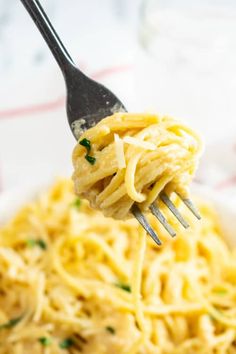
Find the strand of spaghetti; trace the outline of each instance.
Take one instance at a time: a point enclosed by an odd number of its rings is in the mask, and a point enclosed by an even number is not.
[[[195,353],[193,354],[234,353],[236,336],[235,310],[236,306],[236,268],[235,251],[227,246],[216,213],[211,206],[201,200],[197,203],[203,218],[199,223],[193,223],[183,204],[179,204],[178,208],[191,225],[191,231],[185,231],[176,225],[178,236],[174,240],[169,238],[151,215],[149,220],[155,230],[163,240],[165,246],[160,248],[153,244],[140,228],[135,220],[115,221],[91,209],[85,200],[78,201],[74,196],[71,182],[63,180],[57,182],[51,190],[19,212],[16,217],[0,230],[0,349],[1,354],[16,354],[35,353],[59,354],[63,351],[77,352],[77,342],[84,354],[99,353],[136,354],[141,353],[172,354]],[[122,197],[123,208],[128,208],[131,202],[126,195]],[[169,223],[175,222],[168,210],[162,209]],[[119,201],[111,206],[119,212]],[[70,345],[70,348],[61,349],[61,345]],[[177,177],[171,183],[178,184]],[[42,232],[43,240],[39,240]],[[178,134],[185,134],[178,130]]]
[[[42,337],[47,336],[48,332],[48,330],[43,327],[40,327],[36,325],[32,324],[28,327],[22,328],[20,331],[16,332],[10,334],[8,338],[9,342],[15,342],[19,340],[29,340],[36,339],[36,340],[40,337]]]
[[[126,281],[128,280],[128,277],[124,262],[122,264],[122,259],[118,259],[118,257],[104,240],[96,236],[95,234],[91,235],[86,235],[86,237],[85,238],[83,234],[81,236],[73,239],[72,244],[75,244],[74,245],[79,241],[83,243],[89,243],[97,247],[97,249],[102,251],[105,256],[107,257],[112,268]]]
[[[133,266],[133,273],[131,282],[131,286],[133,298],[133,302],[135,311],[136,319],[139,327],[142,332],[143,337],[145,337],[145,322],[143,308],[143,304],[141,300],[141,288],[142,274],[144,258],[146,246],[146,235],[145,230],[141,229],[138,234],[137,246],[135,247],[137,248]]]
[[[45,306],[43,312],[44,315],[47,320],[50,321],[64,325],[65,324],[71,325],[75,325],[78,329],[82,329],[87,328],[91,325],[91,321],[87,319],[80,318],[73,316],[73,317],[61,312],[53,310],[52,308],[46,305]]]
[[[206,306],[202,303],[181,303],[183,304],[175,305],[167,305],[159,304],[159,308],[153,307],[155,306],[148,306],[144,307],[144,313],[148,314],[151,316],[155,316],[162,317],[168,315],[185,315],[190,316],[193,314],[201,314],[208,313],[208,310]]]
[[[129,161],[127,164],[125,176],[125,184],[127,193],[131,199],[135,201],[140,203],[144,201],[146,196],[142,193],[137,192],[135,186],[135,172],[137,167],[138,161],[143,153],[143,151],[140,151],[140,148],[132,148],[133,153],[133,157]]]
[[[138,234],[137,248],[136,255],[133,266],[133,273],[131,281],[131,289],[132,289],[134,309],[137,323],[141,332],[141,334],[137,341],[128,349],[128,354],[137,353],[139,349],[145,341],[146,337],[145,322],[143,309],[143,305],[141,301],[141,285],[142,273],[144,258],[146,242],[146,236],[144,231],[140,230]]]
[[[104,201],[119,188],[124,178],[124,170],[121,170],[117,172],[117,173],[114,177],[110,182],[107,187],[105,187],[103,191],[99,194],[97,198],[97,202],[100,204]]]
[[[112,206],[112,204],[116,203],[118,201],[123,197],[126,195],[126,186],[123,184],[121,184],[112,194],[103,201],[100,205],[102,209],[105,208]]]
[[[200,304],[187,304],[187,303],[180,306],[173,306],[169,305],[169,306],[165,305],[158,309],[149,307],[144,307],[144,312],[153,315],[163,316],[169,313],[181,314],[186,313],[192,313],[199,312],[203,313],[208,311]],[[81,291],[81,287],[79,287],[79,283],[84,281],[81,280],[80,282],[72,277],[66,272],[65,271],[59,263],[56,266],[57,271],[58,271],[68,284],[74,288],[76,290],[77,290]],[[134,308],[132,304],[132,306],[128,306],[128,304],[124,303],[120,303],[120,306],[124,309],[134,312]],[[81,293],[85,296],[89,296],[89,291],[88,287],[86,287],[87,291],[87,295],[86,293]],[[117,290],[122,296],[127,295],[118,289]],[[127,296],[126,301],[130,298],[128,297]],[[87,286],[89,284],[88,280],[87,282]],[[100,287],[101,284],[98,283]]]
[[[234,319],[227,318],[227,316],[218,311],[212,306],[209,304],[207,304],[208,313],[212,316],[220,323],[226,326],[226,327],[230,327],[234,329],[235,331],[236,327],[236,320]]]
[[[135,342],[131,344],[132,345],[128,348],[127,352],[125,349],[124,354],[137,354],[140,348],[140,347],[143,343],[143,336],[140,336]]]
[[[186,161],[185,165],[181,168],[171,174],[164,172],[160,179],[160,180],[157,181],[149,194],[149,195],[145,202],[143,203],[144,207],[144,208],[154,202],[157,198],[160,193],[169,182],[170,184],[170,181],[175,179],[178,175],[180,175],[185,171],[189,169],[191,165],[191,162]],[[178,185],[178,187],[182,193],[182,194],[186,195],[185,190],[182,192],[182,185],[180,188]],[[171,189],[170,185],[168,189]]]
[[[55,269],[64,281],[75,291],[79,294],[84,295],[82,296],[88,297],[90,296],[90,292],[88,288],[86,286],[81,280],[75,279],[66,272],[60,261],[60,259],[57,251],[59,247],[62,242],[60,239],[54,247],[54,250],[52,254],[52,264],[54,265]]]
[[[40,318],[42,313],[44,302],[45,283],[45,277],[43,273],[42,272],[37,275],[37,282],[34,290],[35,292],[35,303],[36,303],[34,316],[33,317],[33,321],[39,321]]]
[[[129,305],[131,302],[131,294],[122,291],[118,288],[114,286],[108,284],[104,284],[101,282],[93,280],[85,279],[80,278],[71,276],[64,268],[61,263],[58,256],[54,258],[53,263],[56,270],[68,285],[78,293],[86,297],[90,297],[92,290],[95,287],[100,288],[104,288],[105,292],[104,295],[110,300],[110,293],[112,293],[114,297],[114,304],[116,304],[117,297],[120,297],[120,300],[124,299],[124,303],[121,306],[125,309],[130,309],[134,307]],[[98,292],[96,295],[99,296]]]

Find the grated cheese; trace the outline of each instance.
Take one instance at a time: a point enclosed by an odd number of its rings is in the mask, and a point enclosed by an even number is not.
[[[115,148],[117,161],[118,163],[118,168],[121,169],[125,168],[126,166],[126,164],[124,152],[124,144],[122,138],[121,140],[118,134],[114,134]]]
[[[136,138],[128,136],[124,137],[123,141],[128,144],[136,146],[141,147],[148,150],[156,150],[157,148],[155,144],[150,142],[145,142],[147,141],[140,140]]]

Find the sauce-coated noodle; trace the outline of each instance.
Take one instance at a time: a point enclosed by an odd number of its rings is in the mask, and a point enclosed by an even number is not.
[[[0,230],[0,354],[63,354],[67,353],[80,354],[203,354],[235,354],[236,348],[236,252],[228,248],[222,236],[215,213],[209,205],[199,202],[198,206],[202,215],[202,220],[196,223],[183,205],[179,206],[181,211],[191,224],[189,231],[182,231],[175,224],[178,234],[175,239],[171,239],[151,214],[149,221],[164,242],[164,247],[158,247],[148,238],[135,220],[119,221],[104,217],[101,213],[90,209],[86,201],[74,201],[72,182],[64,180],[56,183],[50,191],[41,195],[39,199],[23,208],[12,221]]]

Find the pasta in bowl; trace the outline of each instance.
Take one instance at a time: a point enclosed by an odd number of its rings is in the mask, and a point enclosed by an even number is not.
[[[199,223],[192,223],[190,230],[179,230],[178,238],[170,240],[161,225],[150,214],[150,222],[165,243],[165,247],[159,248],[145,237],[145,233],[135,220],[122,221],[104,217],[101,213],[90,208],[86,200],[75,199],[72,183],[68,180],[60,180],[49,189],[20,210],[13,219],[5,222],[0,231],[0,354],[80,353],[93,354],[107,354],[113,352],[117,354],[164,353],[176,354],[199,353],[235,353],[236,325],[235,317],[236,299],[236,245],[228,246],[214,206],[200,199],[197,203],[203,217]],[[191,217],[183,205],[181,211],[191,224]],[[5,209],[7,204],[3,197],[3,205],[0,199],[0,210]],[[231,225],[236,221],[232,214]],[[174,222],[169,214],[169,222]]]
[[[133,204],[137,203],[142,211],[147,211],[150,204],[156,200],[162,190],[168,193],[175,191],[181,194],[184,198],[188,196],[188,188],[194,174],[201,149],[201,143],[199,137],[189,128],[170,117],[162,117],[152,114],[117,113],[109,117],[105,118],[96,125],[83,133],[73,152],[74,173],[73,178],[77,195],[87,199],[92,207],[102,211],[104,215],[119,219],[126,219],[132,216],[130,210]]]

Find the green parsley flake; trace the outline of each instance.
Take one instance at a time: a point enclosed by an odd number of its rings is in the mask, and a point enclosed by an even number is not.
[[[40,240],[37,240],[37,244],[41,249],[46,250],[47,249],[47,245],[46,245],[45,241],[41,240],[43,239],[38,239]]]
[[[96,161],[96,158],[89,155],[89,153],[91,149],[91,144],[90,140],[89,140],[85,138],[83,139],[78,143],[81,145],[85,147],[87,151],[87,155],[86,153],[85,158],[91,165],[94,165]]]
[[[36,246],[40,247],[42,250],[46,250],[47,249],[47,245],[44,240],[40,239],[28,239],[26,242],[27,246],[31,248],[35,247]]]
[[[94,165],[96,161],[96,158],[91,156],[87,154],[86,153],[85,158],[91,165]]]
[[[81,200],[78,198],[77,198],[72,202],[71,206],[75,207],[75,208],[79,209],[79,208],[81,205]]]
[[[227,290],[223,289],[219,289],[214,291],[217,295],[221,295],[222,296],[227,294]]]
[[[18,324],[21,320],[23,316],[18,316],[20,317],[13,318],[9,320],[9,321],[5,323],[0,325],[0,329],[9,329],[13,327]]]
[[[208,315],[211,320],[212,321],[216,321],[215,315],[214,317],[212,314],[210,314]]]
[[[114,335],[116,333],[115,329],[111,326],[107,326],[106,329],[108,332]]]
[[[131,292],[131,288],[130,285],[121,283],[118,283],[114,285],[125,291],[130,292]]]
[[[81,145],[85,147],[88,153],[90,152],[91,148],[91,144],[90,140],[89,140],[85,138],[83,139],[78,143]]]
[[[62,349],[66,349],[69,348],[74,345],[74,340],[71,338],[67,338],[65,339],[59,343],[59,347]]]
[[[38,339],[40,343],[44,346],[49,346],[52,342],[51,338],[45,337],[41,337]]]
[[[27,241],[26,239],[26,243],[28,247],[33,248],[35,245],[36,247],[36,240],[32,239],[28,239]]]

